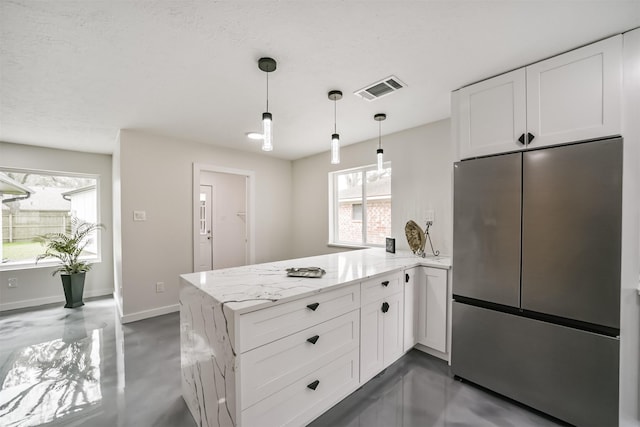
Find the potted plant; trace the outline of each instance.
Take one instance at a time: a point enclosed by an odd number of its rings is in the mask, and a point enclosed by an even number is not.
[[[80,258],[84,249],[91,241],[91,235],[94,231],[105,228],[102,224],[84,222],[75,217],[71,219],[72,230],[71,234],[61,233],[50,233],[40,236],[35,239],[46,247],[46,251],[36,257],[36,263],[43,259],[50,258],[57,258],[61,264],[53,271],[52,276],[60,272],[66,301],[65,308],[74,308],[84,305],[83,294],[85,275],[91,268],[92,264]]]

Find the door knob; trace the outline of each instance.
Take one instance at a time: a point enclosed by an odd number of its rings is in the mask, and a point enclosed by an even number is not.
[[[386,302],[385,301],[382,305],[381,310],[383,313],[389,312],[388,311],[390,307],[390,305]]]

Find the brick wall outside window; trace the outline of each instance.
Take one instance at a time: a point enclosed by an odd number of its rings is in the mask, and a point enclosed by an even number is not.
[[[390,236],[391,232],[391,203],[390,199],[384,199],[380,200],[369,200],[366,207],[367,217],[367,244],[384,244],[386,237]],[[353,202],[341,202],[339,206],[339,217],[338,240],[341,242],[362,243],[362,221],[353,221]]]

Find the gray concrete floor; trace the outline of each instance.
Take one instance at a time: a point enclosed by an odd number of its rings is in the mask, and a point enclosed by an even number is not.
[[[117,321],[114,304],[111,298],[86,300],[86,306],[76,309],[65,309],[59,304],[35,309],[6,312],[0,315],[0,425],[10,427],[43,425],[52,426],[116,426],[191,427],[195,424],[181,396],[180,383],[179,316],[175,313],[124,325]],[[492,394],[453,379],[444,362],[414,350],[315,421],[312,426],[388,427],[401,426],[552,426],[557,424],[550,420]]]

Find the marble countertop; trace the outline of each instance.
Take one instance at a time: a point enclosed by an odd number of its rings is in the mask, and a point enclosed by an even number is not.
[[[451,258],[442,256],[421,258],[408,251],[400,251],[394,254],[388,253],[379,248],[366,249],[246,266],[180,275],[183,280],[201,290],[222,304],[228,309],[239,314],[267,307],[275,303],[299,298],[372,277],[392,271],[415,266],[425,266],[446,269],[451,268]],[[325,270],[326,274],[320,278],[287,277],[286,268],[319,267]]]

